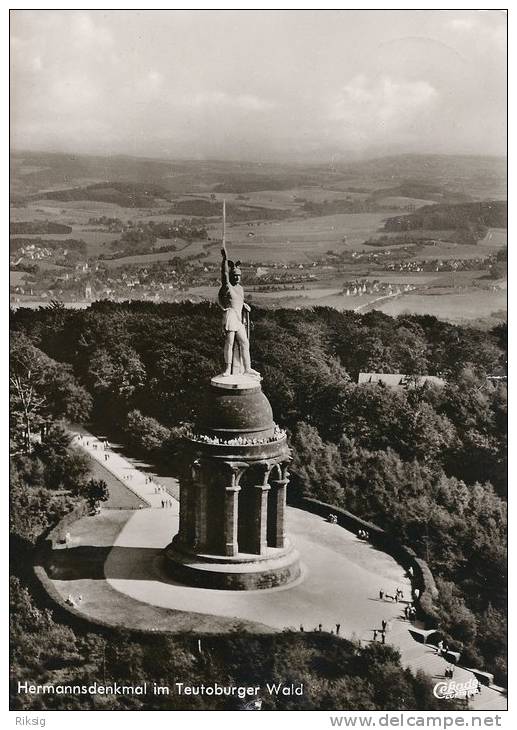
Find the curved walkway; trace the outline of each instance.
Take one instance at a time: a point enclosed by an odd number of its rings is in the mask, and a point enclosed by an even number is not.
[[[287,509],[287,531],[301,555],[304,570],[303,579],[293,585],[265,591],[236,592],[196,588],[179,584],[168,577],[162,566],[161,551],[178,531],[179,504],[174,499],[172,508],[162,510],[160,497],[142,474],[120,454],[110,456],[109,467],[119,478],[130,472],[134,474],[127,486],[158,509],[143,509],[133,513],[116,537],[104,563],[104,574],[109,587],[141,604],[173,610],[265,624],[278,630],[287,628],[313,630],[321,624],[324,631],[335,631],[338,623],[341,636],[372,642],[375,629],[379,630],[384,619],[388,624],[386,642],[400,649],[403,664],[414,671],[423,670],[437,682],[442,681],[448,663],[430,647],[415,641],[409,631],[413,625],[404,618],[404,603],[379,599],[379,589],[392,596],[399,587],[407,600],[411,595],[411,585],[402,567],[390,556],[376,549],[342,527],[328,523],[316,515],[291,507]],[[482,693],[471,700],[470,707],[476,710],[506,710],[506,696],[484,687]],[[472,673],[456,667],[453,679],[464,683],[472,678]],[[87,447],[90,454],[105,464],[100,450]]]

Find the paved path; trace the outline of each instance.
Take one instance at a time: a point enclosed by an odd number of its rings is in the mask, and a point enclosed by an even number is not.
[[[74,437],[73,445],[79,447],[88,453],[90,457],[94,458],[116,477],[131,491],[139,497],[150,507],[156,509],[165,508],[175,510],[179,515],[179,504],[166,489],[171,486],[164,482],[173,482],[177,485],[177,480],[169,477],[165,479],[158,477],[153,473],[148,473],[136,468],[134,462],[121,454],[111,446],[106,446],[104,441],[100,440],[84,429],[76,427],[72,432]],[[136,463],[141,465],[141,461]]]
[[[410,582],[403,569],[392,557],[376,549],[340,526],[328,523],[318,516],[292,507],[287,508],[287,530],[302,557],[303,577],[293,585],[274,589],[242,592],[194,588],[177,583],[166,575],[162,566],[161,551],[178,531],[179,505],[175,499],[171,508],[162,509],[161,499],[170,497],[164,492],[156,492],[158,485],[123,456],[110,450],[108,461],[98,439],[84,432],[74,442],[111,471],[152,508],[135,512],[125,524],[105,562],[104,571],[108,583],[113,589],[138,601],[162,608],[256,621],[281,630],[287,628],[313,630],[321,623],[325,631],[336,631],[336,623],[340,623],[340,634],[348,638],[354,637],[364,643],[373,641],[373,630],[380,629],[382,620],[388,621],[386,641],[400,649],[403,664],[414,671],[423,670],[437,682],[443,680],[447,662],[430,647],[415,641],[408,630],[413,626],[404,617],[404,603],[379,599],[379,589],[392,596],[399,586],[408,600],[411,594]],[[477,710],[506,710],[506,697],[492,689],[483,688],[482,693],[471,700],[470,708]],[[455,668],[454,679],[459,682],[469,681],[473,675],[465,669]]]

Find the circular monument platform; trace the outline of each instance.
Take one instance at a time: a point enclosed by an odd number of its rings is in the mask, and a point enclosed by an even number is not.
[[[165,551],[165,559],[169,571],[175,578],[191,585],[229,590],[252,590],[275,587],[295,581],[300,575],[299,555],[285,535],[285,511],[290,453],[285,433],[274,423],[272,408],[261,387],[260,378],[242,375],[212,377],[202,409],[197,415],[194,433],[185,440],[186,463],[180,482],[180,521],[178,533]]]
[[[261,388],[260,384],[262,379],[261,377],[253,377],[249,375],[241,374],[232,374],[228,376],[218,375],[211,378],[211,385],[216,388],[235,390],[244,390]]]
[[[190,552],[173,541],[165,550],[165,557],[170,574],[183,583],[204,588],[227,590],[246,590],[269,589],[295,581],[301,574],[299,553],[287,542],[284,549],[269,548],[265,554],[259,556],[254,554],[239,553],[235,556],[220,556]]]

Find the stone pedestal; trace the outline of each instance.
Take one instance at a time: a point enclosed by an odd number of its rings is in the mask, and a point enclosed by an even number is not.
[[[195,433],[185,441],[186,465],[180,483],[180,529],[165,552],[166,563],[172,575],[181,581],[200,586],[225,589],[244,590],[274,587],[294,580],[300,576],[299,556],[287,539],[285,528],[285,504],[290,454],[285,435],[275,426],[271,407],[257,379],[240,375],[212,379],[202,412],[198,414]]]

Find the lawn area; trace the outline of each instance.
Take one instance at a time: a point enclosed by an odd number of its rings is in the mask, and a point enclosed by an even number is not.
[[[96,460],[92,458],[90,461],[91,478],[99,480],[101,479],[105,481],[108,487],[110,496],[107,502],[102,505],[103,509],[116,510],[132,510],[147,506],[144,502],[131,491],[116,477]]]

